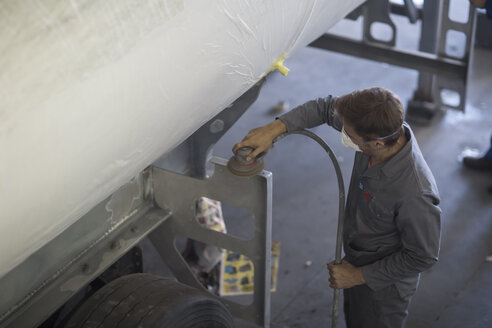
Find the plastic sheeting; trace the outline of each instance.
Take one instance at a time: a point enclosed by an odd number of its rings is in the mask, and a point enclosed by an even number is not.
[[[159,0],[139,1],[135,0],[0,0],[0,232],[0,277],[70,225],[148,165],[184,140],[198,128],[241,95],[269,71],[272,64],[311,42],[363,1],[359,0],[320,1],[312,0],[201,1]]]

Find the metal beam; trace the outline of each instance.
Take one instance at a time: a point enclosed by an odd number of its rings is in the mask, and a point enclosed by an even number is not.
[[[309,46],[337,52],[358,57],[377,61],[435,74],[442,76],[451,78],[466,79],[467,71],[467,65],[461,61],[440,57],[436,55],[418,51],[402,50],[396,50],[395,48],[383,45],[355,40],[330,34],[325,34],[313,42]]]
[[[391,14],[393,14],[401,16],[407,16],[408,18],[408,8],[407,10],[406,5],[407,4],[403,5],[392,3],[390,3],[389,7]],[[362,8],[364,5],[360,6],[353,11],[348,15],[345,18],[352,20],[357,20],[357,19],[362,13]],[[415,8],[415,12],[413,13],[415,16],[414,18],[417,20],[421,20],[423,16],[423,10],[420,8]],[[410,23],[414,23],[412,17],[409,17]]]

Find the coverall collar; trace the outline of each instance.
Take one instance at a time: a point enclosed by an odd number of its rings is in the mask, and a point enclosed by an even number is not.
[[[414,140],[414,136],[411,130],[405,121],[403,124],[405,130],[405,134],[408,140],[404,147],[396,154],[387,161],[383,163],[379,164],[367,169],[366,170],[363,175],[365,177],[379,179],[381,173],[388,177],[392,177],[396,174],[404,167],[408,157],[407,157],[412,150],[412,141]],[[366,167],[367,167],[369,160],[369,156],[364,155],[363,162]]]

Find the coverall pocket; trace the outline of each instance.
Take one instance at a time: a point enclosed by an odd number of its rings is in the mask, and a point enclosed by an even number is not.
[[[373,198],[369,202],[368,206],[368,210],[370,214],[370,224],[377,230],[386,231],[390,231],[395,229],[394,216],[393,212],[386,207],[377,200]]]

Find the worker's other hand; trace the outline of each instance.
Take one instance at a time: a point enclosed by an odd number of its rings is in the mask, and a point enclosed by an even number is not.
[[[471,5],[472,5],[477,8],[485,8],[486,4],[486,1],[488,0],[470,0]]]
[[[329,280],[331,288],[338,288],[340,289],[349,288],[366,283],[362,273],[362,269],[360,267],[356,267],[348,262],[343,260],[341,264],[337,264],[333,261],[328,263],[327,266],[330,276]]]
[[[264,151],[267,151],[272,145],[274,139],[279,135],[287,131],[285,124],[280,120],[276,120],[269,124],[252,130],[248,133],[242,141],[234,145],[232,151],[235,153],[239,148],[248,147],[254,148],[254,150],[247,158],[248,161],[252,159],[257,156]]]

